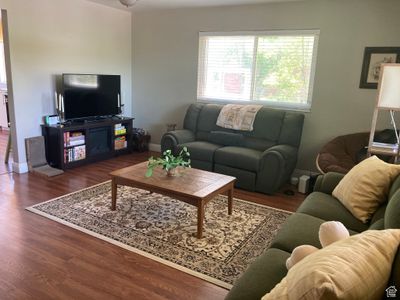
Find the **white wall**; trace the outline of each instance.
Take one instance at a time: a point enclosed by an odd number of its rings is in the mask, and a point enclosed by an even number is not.
[[[16,142],[12,146],[18,146],[18,151],[14,151],[14,160],[18,162],[20,167],[26,163],[24,138],[34,136],[41,135],[40,126],[42,122],[42,115],[54,114],[54,94],[57,75],[64,73],[82,73],[121,74],[122,101],[125,105],[125,115],[129,116],[131,112],[132,86],[132,40],[131,13],[107,7],[84,0],[0,0],[0,8],[7,10],[9,31],[15,115],[17,120],[16,125]]]
[[[310,1],[263,5],[171,10],[135,13],[133,19],[133,114],[136,119],[136,125],[149,130],[152,135],[152,141],[158,144],[165,129],[165,124],[174,121],[181,125],[186,107],[196,101],[198,37],[199,31],[268,30],[275,29],[320,29],[320,38],[312,109],[306,116],[298,165],[299,169],[315,169],[314,164],[316,153],[325,142],[337,135],[361,131],[369,131],[375,99],[376,90],[358,89],[364,48],[368,46],[400,46],[400,0],[311,0]]]

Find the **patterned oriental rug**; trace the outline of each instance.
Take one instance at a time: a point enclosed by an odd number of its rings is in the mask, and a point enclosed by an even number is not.
[[[237,199],[233,203],[234,213],[229,217],[227,210],[227,197],[220,195],[206,205],[203,238],[199,240],[195,237],[197,226],[197,208],[175,199],[143,190],[122,186],[118,187],[116,211],[110,211],[111,197],[111,182],[107,182],[29,207],[28,210],[144,256],[226,288],[231,288],[232,284],[245,270],[253,260],[266,250],[282,224],[291,213]]]

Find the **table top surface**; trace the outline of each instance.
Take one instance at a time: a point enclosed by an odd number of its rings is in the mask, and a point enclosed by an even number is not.
[[[161,167],[154,169],[152,177],[146,177],[145,175],[147,168],[147,162],[142,163],[117,170],[110,173],[113,178],[121,179],[127,182],[136,183],[146,190],[146,186],[150,190],[154,188],[194,198],[203,198],[220,189],[234,182],[237,178],[225,175],[192,168],[179,169],[179,174],[175,176],[167,176],[165,171]]]

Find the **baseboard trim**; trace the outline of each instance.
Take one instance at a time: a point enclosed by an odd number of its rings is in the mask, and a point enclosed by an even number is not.
[[[149,145],[149,149],[150,151],[159,152],[161,153],[161,145],[159,144],[150,143]]]
[[[25,163],[21,163],[13,162],[12,165],[13,172],[21,174],[25,173],[29,173],[27,172],[29,171],[28,166],[26,162]]]

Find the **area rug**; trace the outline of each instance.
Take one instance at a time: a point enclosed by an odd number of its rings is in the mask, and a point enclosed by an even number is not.
[[[237,199],[233,203],[233,214],[229,217],[227,206],[227,196],[220,195],[206,205],[203,238],[199,240],[195,236],[197,228],[197,208],[183,202],[158,194],[130,187],[118,186],[116,211],[110,211],[111,195],[111,185],[109,181],[29,207],[28,210],[134,252],[142,255],[229,289],[234,281],[242,274],[250,263],[266,250],[282,224],[290,214],[289,212],[255,204]]]

